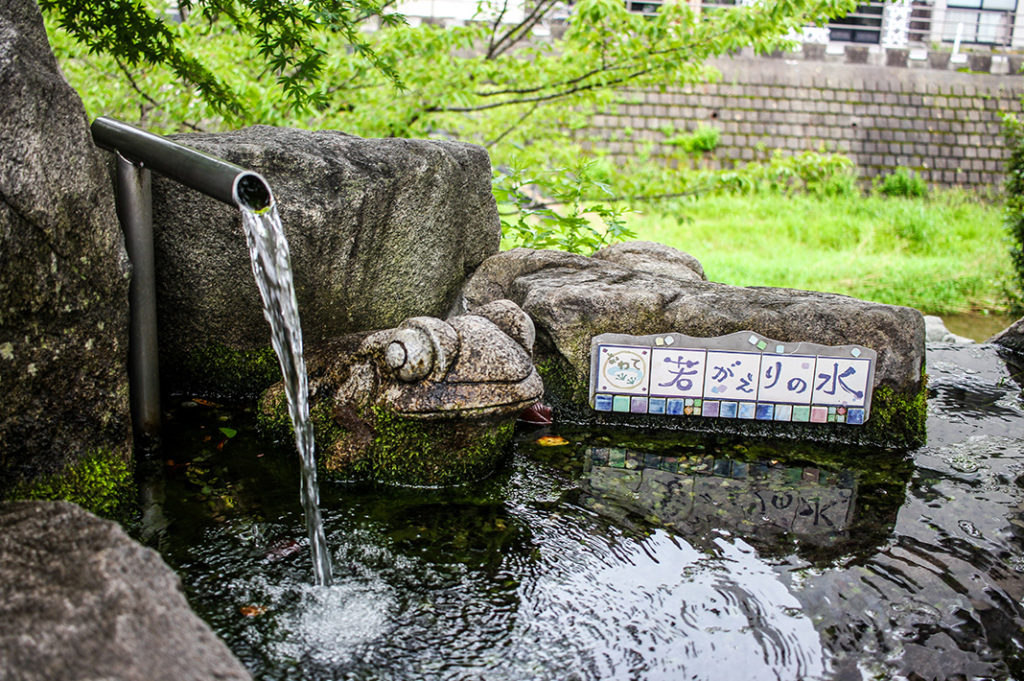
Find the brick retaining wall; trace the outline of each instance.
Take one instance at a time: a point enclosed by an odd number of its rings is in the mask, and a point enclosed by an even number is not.
[[[739,57],[712,63],[723,73],[720,82],[658,92],[624,92],[620,103],[595,116],[586,135],[615,156],[631,155],[645,142],[653,143],[655,155],[666,155],[674,150],[665,144],[667,128],[675,127],[675,136],[708,124],[721,130],[719,146],[704,162],[715,167],[730,167],[738,162],[766,158],[774,148],[790,152],[824,149],[848,154],[860,167],[862,177],[871,178],[902,166],[917,169],[930,184],[950,186],[999,187],[1007,153],[1001,133],[999,110],[1021,112],[1024,77],[971,73],[922,68],[906,68],[774,58]]]

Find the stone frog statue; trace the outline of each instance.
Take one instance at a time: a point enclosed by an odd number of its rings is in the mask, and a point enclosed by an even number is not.
[[[492,470],[512,434],[516,415],[542,397],[543,385],[531,359],[536,330],[530,318],[510,300],[497,300],[466,314],[443,320],[431,317],[413,317],[394,329],[342,336],[307,351],[311,406],[321,471],[331,478],[362,479],[409,485],[448,485],[482,477]],[[281,432],[289,427],[283,386],[280,382],[265,391],[259,406],[261,424]]]

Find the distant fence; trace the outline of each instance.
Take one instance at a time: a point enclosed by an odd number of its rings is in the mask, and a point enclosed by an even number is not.
[[[931,68],[916,68],[815,60],[788,53],[777,58],[738,57],[714,62],[724,76],[719,83],[683,87],[662,92],[623,92],[620,102],[594,117],[591,127],[582,134],[618,158],[633,155],[644,145],[652,145],[654,155],[667,155],[674,150],[666,143],[672,137],[704,125],[720,129],[720,145],[701,162],[718,168],[767,157],[774,148],[792,153],[822,148],[850,155],[867,179],[904,167],[916,169],[930,184],[944,186],[999,187],[1008,153],[1002,135],[999,111],[1021,112],[1024,77]],[[907,52],[902,50],[902,63],[907,64]]]

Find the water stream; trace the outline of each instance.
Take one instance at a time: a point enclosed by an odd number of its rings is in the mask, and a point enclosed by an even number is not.
[[[263,303],[264,315],[271,328],[273,347],[279,359],[287,401],[301,463],[300,495],[312,557],[316,585],[330,585],[332,581],[331,561],[327,549],[319,505],[319,490],[317,480],[313,427],[309,416],[308,383],[303,354],[301,325],[295,293],[288,245],[276,206],[273,202],[269,208],[257,213],[242,207],[241,212],[254,275]]]
[[[708,679],[714,680],[1024,679],[1024,372],[989,346],[930,346],[929,355],[928,443],[907,456],[874,450],[842,451],[800,443],[568,429],[522,430],[507,464],[487,480],[444,491],[326,483],[322,506],[336,579],[328,589],[309,585],[300,514],[289,492],[296,478],[293,455],[258,437],[248,410],[186,403],[172,413],[162,462],[145,486],[150,501],[140,534],[180,573],[191,603],[259,679],[506,680]],[[217,451],[217,431],[226,425],[239,432]],[[568,444],[542,447],[541,435],[560,435]]]

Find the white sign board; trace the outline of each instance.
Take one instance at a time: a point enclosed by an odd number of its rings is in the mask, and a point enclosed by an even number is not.
[[[827,346],[810,343],[781,343],[752,332],[740,332],[715,338],[696,338],[674,333],[645,336],[603,334],[592,339],[590,402],[595,411],[605,412],[817,423],[863,424],[869,416],[876,351],[862,346]]]

